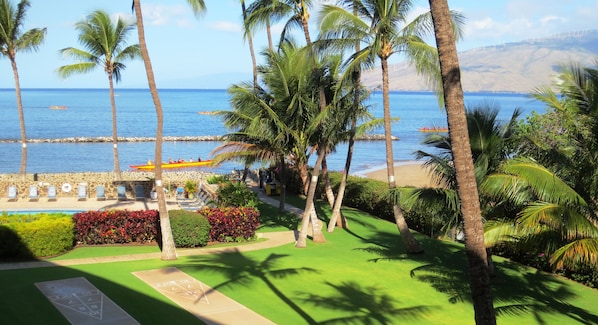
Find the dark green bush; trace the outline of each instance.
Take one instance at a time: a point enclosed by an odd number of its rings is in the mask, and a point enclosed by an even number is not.
[[[236,181],[231,182],[227,182],[217,190],[218,196],[218,202],[219,206],[224,207],[253,207],[257,206],[258,200],[257,194],[247,187],[245,183]]]
[[[203,247],[207,245],[210,237],[210,224],[205,216],[198,213],[184,210],[171,210],[169,212],[172,231],[174,241],[177,248]]]
[[[0,228],[0,257],[19,258],[26,258],[51,256],[63,253],[73,248],[75,240],[73,223],[70,215],[62,214],[41,214],[39,215],[29,215],[25,217],[16,216],[3,220],[3,224]]]

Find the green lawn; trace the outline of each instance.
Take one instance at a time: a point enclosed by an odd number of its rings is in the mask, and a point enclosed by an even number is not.
[[[425,244],[426,254],[413,256],[405,254],[395,225],[349,209],[344,211],[349,219],[349,231],[339,230],[326,235],[327,244],[308,243],[307,249],[295,249],[292,244],[259,251],[185,257],[175,261],[152,260],[6,271],[0,271],[0,324],[67,324],[65,320],[34,286],[34,282],[84,276],[142,324],[188,324],[200,322],[134,276],[130,272],[174,266],[213,287],[278,324],[340,323],[357,324],[473,324],[473,309],[469,293],[465,255],[462,245],[432,240],[424,236],[417,236]],[[496,257],[497,274],[492,280],[499,324],[598,324],[598,291],[562,278],[536,271]],[[262,231],[296,228],[296,218],[287,215],[279,216],[276,208],[260,209],[266,219]]]

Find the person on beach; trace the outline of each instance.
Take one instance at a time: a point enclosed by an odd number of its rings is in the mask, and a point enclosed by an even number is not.
[[[168,163],[171,164],[175,163],[175,161],[171,158],[170,157]]]

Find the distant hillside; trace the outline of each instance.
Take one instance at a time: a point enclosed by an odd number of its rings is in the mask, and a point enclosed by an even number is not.
[[[594,59],[598,57],[598,29],[562,34],[540,39],[534,39],[474,49],[458,53],[462,74],[462,84],[465,92],[509,92],[528,93],[536,87],[541,86],[551,85],[553,78],[559,71],[559,66],[570,61],[575,61],[587,65],[594,65]],[[418,76],[412,68],[405,62],[390,65],[390,89],[400,91],[427,91],[431,90],[425,83],[424,78]],[[381,87],[381,76],[380,67],[364,72],[362,81],[370,88]]]

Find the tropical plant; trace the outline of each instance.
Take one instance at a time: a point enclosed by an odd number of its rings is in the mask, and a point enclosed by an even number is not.
[[[62,55],[81,61],[73,64],[62,66],[57,70],[60,76],[65,78],[75,74],[81,74],[90,72],[97,68],[103,69],[108,76],[109,92],[112,114],[112,135],[114,162],[114,172],[117,180],[121,179],[118,149],[116,106],[114,92],[114,83],[120,82],[122,72],[126,67],[123,62],[127,60],[139,59],[141,55],[138,44],[126,46],[128,33],[135,27],[135,22],[128,22],[119,17],[114,25],[110,17],[106,12],[99,10],[93,12],[84,20],[75,23],[75,29],[79,31],[79,40],[85,49],[80,49],[69,47],[61,50]]]
[[[155,187],[158,194],[158,204],[160,216],[160,223],[162,235],[162,249],[161,260],[177,260],[176,249],[172,235],[168,211],[166,203],[166,198],[163,190],[162,173],[162,168],[160,163],[162,159],[163,123],[163,112],[161,103],[158,92],[146,42],[140,0],[133,0],[133,7],[136,17],[138,35],[140,48],[145,68],[151,96],[155,107],[157,119],[155,157],[156,165],[154,171],[155,183]],[[186,0],[197,15],[205,10],[205,5],[203,0]]]
[[[447,0],[429,0],[438,52],[443,89],[444,100],[447,112],[447,119],[454,163],[459,196],[464,223],[466,253],[467,253],[469,277],[476,324],[497,324],[489,278],[489,267],[484,239],[484,232],[473,162],[471,158],[471,148],[468,133],[463,94],[460,78],[460,69],[456,47],[456,42],[453,30],[455,26],[452,20]]]
[[[431,84],[437,74],[437,52],[433,47],[425,43],[424,37],[432,32],[432,23],[430,13],[421,14],[412,21],[407,21],[413,2],[409,0],[392,1],[374,0],[348,1],[341,1],[345,8],[334,6],[324,6],[321,23],[322,39],[328,40],[327,46],[341,50],[354,49],[356,43],[360,42],[365,45],[358,51],[351,55],[347,64],[347,71],[354,72],[365,66],[371,66],[379,59],[382,70],[382,81],[386,158],[389,188],[393,190],[396,186],[394,171],[394,161],[389,97],[388,60],[393,54],[400,52],[406,55],[407,59],[415,66],[418,72],[426,76]],[[423,253],[423,247],[410,232],[404,218],[402,211],[398,204],[394,207],[396,223],[408,252],[413,253]],[[454,14],[455,31],[459,31],[460,15]]]
[[[44,40],[46,33],[46,28],[36,28],[23,32],[22,30],[26,15],[26,11],[30,6],[29,0],[21,0],[15,8],[10,0],[0,0],[0,53],[9,59],[13,73],[15,85],[15,91],[19,118],[21,142],[21,162],[19,172],[20,177],[24,181],[26,176],[27,154],[27,142],[25,122],[18,69],[16,61],[16,53],[21,52],[36,51]]]

